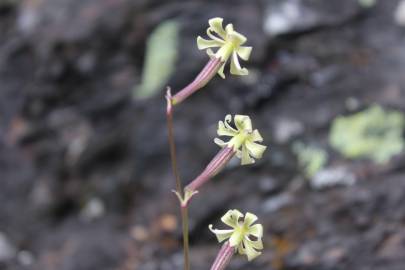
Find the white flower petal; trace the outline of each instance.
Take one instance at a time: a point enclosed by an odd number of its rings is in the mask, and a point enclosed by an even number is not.
[[[210,59],[216,58],[215,57],[215,55],[213,51],[209,48],[209,49],[206,50],[207,55],[211,58]]]
[[[235,130],[227,128],[222,120],[218,122],[218,127],[217,132],[218,136],[233,136],[237,135],[237,132]]]
[[[261,240],[261,239],[253,241],[254,240],[251,240],[247,237],[246,236],[243,240],[245,246],[248,246],[253,248],[257,250],[259,250],[263,249],[263,244]]]
[[[209,40],[205,39],[200,36],[198,36],[197,39],[197,45],[199,50],[201,50],[214,47],[219,47],[223,44],[215,40]]]
[[[213,227],[211,223],[208,228],[216,235],[218,242],[221,242],[231,237],[231,236],[234,231],[235,230],[225,230],[213,229]]]
[[[249,227],[258,219],[257,216],[249,212],[247,212],[244,219],[244,226]]]
[[[223,27],[222,25],[223,21],[223,18],[217,17],[209,20],[209,24],[212,29],[223,39],[227,38],[226,37],[226,32]]]
[[[252,226],[249,229],[249,234],[250,234],[258,238],[262,238],[263,236],[263,226],[260,224],[256,224]]]
[[[252,125],[250,117],[246,115],[235,115],[234,120],[236,128],[237,126],[238,131],[244,131],[251,132],[252,130]]]
[[[234,29],[233,24],[229,23],[231,24],[227,24],[225,28],[225,29],[227,35],[227,39],[228,37],[228,36],[232,34],[234,31]]]
[[[231,40],[238,46],[244,44],[247,40],[247,38],[243,35],[233,30],[233,26],[232,25],[232,30],[228,29],[226,29],[227,34],[228,34],[227,38]],[[229,23],[227,26],[228,27]]]
[[[219,76],[223,79],[225,79],[224,69],[225,65],[225,62],[224,62],[218,71]]]
[[[252,52],[252,47],[245,46],[241,46],[237,49],[237,53],[240,58],[246,61],[250,58],[251,50]]]
[[[221,221],[229,226],[234,228],[238,226],[239,219],[244,215],[239,211],[235,209],[233,210],[229,210],[221,219]]]
[[[238,253],[241,255],[245,255],[246,254],[245,249],[241,243],[238,247]]]
[[[254,159],[252,159],[249,155],[249,153],[244,143],[242,146],[242,150],[241,150],[242,152],[241,165],[247,165],[255,163]]]
[[[258,130],[256,130],[258,129],[254,130],[252,134],[250,135],[251,141],[256,142],[262,142],[263,140],[263,139]]]
[[[214,138],[214,143],[221,147],[222,148],[226,147],[227,145],[227,143],[222,140],[218,138]]]
[[[258,159],[262,158],[262,156],[267,147],[266,146],[255,143],[248,140],[246,140],[245,143],[246,147],[248,150],[250,155],[255,158]]]
[[[236,52],[235,51],[232,53],[231,64],[230,73],[234,75],[239,75],[241,76],[248,75],[248,70],[245,68],[241,68],[240,64],[239,63],[238,57]]]
[[[229,243],[231,247],[236,247],[240,245],[242,240],[242,234],[240,232],[236,232],[236,230],[231,236],[229,239]]]
[[[209,37],[213,40],[221,44],[221,45],[226,44],[224,43],[226,42],[212,33],[216,33],[217,34],[215,30],[210,27],[209,27],[206,32]]]
[[[229,124],[232,122],[232,118],[231,114],[227,114],[225,117],[224,122],[226,128],[235,132],[236,133],[239,131],[235,129]]]
[[[248,261],[250,261],[257,257],[262,253],[255,250],[255,249],[247,245],[245,247],[245,252],[248,258]]]

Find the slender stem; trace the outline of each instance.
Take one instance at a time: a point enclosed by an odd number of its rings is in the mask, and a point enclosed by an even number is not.
[[[178,195],[181,199],[184,196],[177,164],[176,148],[174,140],[173,123],[173,110],[172,101],[171,90],[168,86],[166,95],[167,105],[167,109],[166,113],[167,119],[168,137],[169,141],[170,151],[171,160],[173,173],[176,181],[176,190]],[[181,204],[181,216],[182,222],[183,242],[184,264],[184,270],[190,270],[189,247],[189,234],[188,213],[188,209],[187,204]]]
[[[166,99],[167,101],[167,108],[166,113],[167,119],[168,137],[170,150],[170,154],[173,173],[176,181],[176,190],[181,197],[183,196],[183,192],[180,178],[177,165],[176,150],[175,141],[174,143],[173,121],[173,113],[172,98],[171,91],[170,87],[167,87]]]
[[[189,236],[188,207],[187,205],[181,207],[182,222],[183,240],[183,244],[184,264],[184,269],[186,270],[190,270],[189,248]]]
[[[229,243],[230,242],[226,242],[221,248],[215,260],[210,269],[211,270],[222,270],[226,268],[230,261],[232,257],[235,252],[235,248],[230,246]]]
[[[176,105],[180,103],[195,92],[205,86],[215,75],[216,74],[223,63],[220,58],[212,58],[206,65],[203,69],[192,82],[177,93],[173,96],[172,101],[172,105]]]
[[[217,154],[207,166],[202,173],[198,176],[189,184],[184,188],[187,190],[192,190],[190,191],[198,190],[202,185],[208,181],[220,171],[229,161],[235,154],[235,150],[231,147],[225,147],[217,153]]]

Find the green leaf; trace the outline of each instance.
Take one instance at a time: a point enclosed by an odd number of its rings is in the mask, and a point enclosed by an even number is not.
[[[142,73],[142,83],[134,88],[134,95],[135,99],[142,99],[149,98],[160,92],[171,76],[174,72],[178,54],[179,32],[179,26],[177,22],[172,20],[168,20],[158,25],[148,38],[146,52],[144,65]]]

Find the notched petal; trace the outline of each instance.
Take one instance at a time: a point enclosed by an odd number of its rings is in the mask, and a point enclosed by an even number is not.
[[[238,57],[236,52],[233,52],[232,55],[230,69],[230,73],[234,75],[238,75],[243,76],[248,75],[248,70],[245,68],[241,68],[240,64],[239,63]]]
[[[257,216],[249,212],[247,212],[244,219],[244,224],[246,227],[250,227],[253,223],[257,221]]]
[[[241,165],[247,165],[255,163],[254,159],[252,159],[249,155],[249,153],[247,149],[245,144],[243,144],[242,147],[242,152]]]
[[[263,145],[258,144],[253,142],[250,142],[248,139],[245,143],[250,155],[257,159],[258,159],[262,158],[263,154],[267,147]]]
[[[263,226],[260,224],[256,224],[252,226],[249,229],[249,234],[250,234],[258,238],[262,238],[263,236]]]
[[[252,52],[252,47],[245,46],[241,46],[237,49],[237,53],[240,58],[246,61],[250,58],[251,50]]]
[[[222,25],[223,21],[223,18],[217,17],[209,20],[209,24],[212,29],[222,38],[225,39],[226,37],[226,32],[223,27]]]
[[[222,44],[215,40],[209,40],[205,39],[200,36],[198,36],[197,39],[197,45],[199,50],[203,50],[208,48],[217,47],[221,46]]]
[[[244,131],[251,132],[252,130],[252,123],[250,117],[246,115],[235,115],[234,120],[236,128],[237,126],[238,131]]]

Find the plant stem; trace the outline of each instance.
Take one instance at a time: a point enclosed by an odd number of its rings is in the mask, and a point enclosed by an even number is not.
[[[189,248],[189,233],[188,214],[188,206],[186,205],[181,207],[182,224],[183,238],[183,244],[184,264],[184,269],[186,270],[190,270]]]
[[[227,241],[221,248],[215,260],[210,269],[211,270],[222,270],[226,268],[226,267],[229,263],[232,257],[235,252],[235,248],[230,246],[229,243],[229,241]]]
[[[206,65],[203,69],[192,82],[177,93],[173,96],[172,100],[172,104],[175,105],[179,104],[196,91],[200,89],[206,85],[215,75],[216,74],[223,63],[220,58],[212,58]]]
[[[173,173],[176,181],[176,190],[178,195],[182,198],[184,197],[180,177],[178,170],[177,163],[176,148],[174,139],[173,124],[173,110],[172,101],[171,90],[168,86],[166,96],[167,104],[167,108],[166,113],[167,119],[168,137],[170,149],[170,154],[172,166]],[[182,222],[183,242],[184,264],[184,270],[190,270],[189,247],[189,234],[188,213],[188,209],[187,204],[185,205],[181,204],[181,216]]]
[[[220,171],[229,161],[235,154],[234,148],[230,147],[226,147],[222,149],[217,153],[217,154],[207,166],[202,173],[198,176],[189,184],[184,188],[187,190],[192,190],[190,191],[198,190],[202,185],[208,181]]]
[[[176,181],[176,190],[181,197],[183,196],[183,192],[180,178],[177,165],[176,148],[174,140],[173,123],[173,113],[172,98],[171,91],[170,87],[167,87],[166,97],[167,103],[166,117],[167,117],[168,138],[169,142],[170,152],[171,161],[173,173]]]

